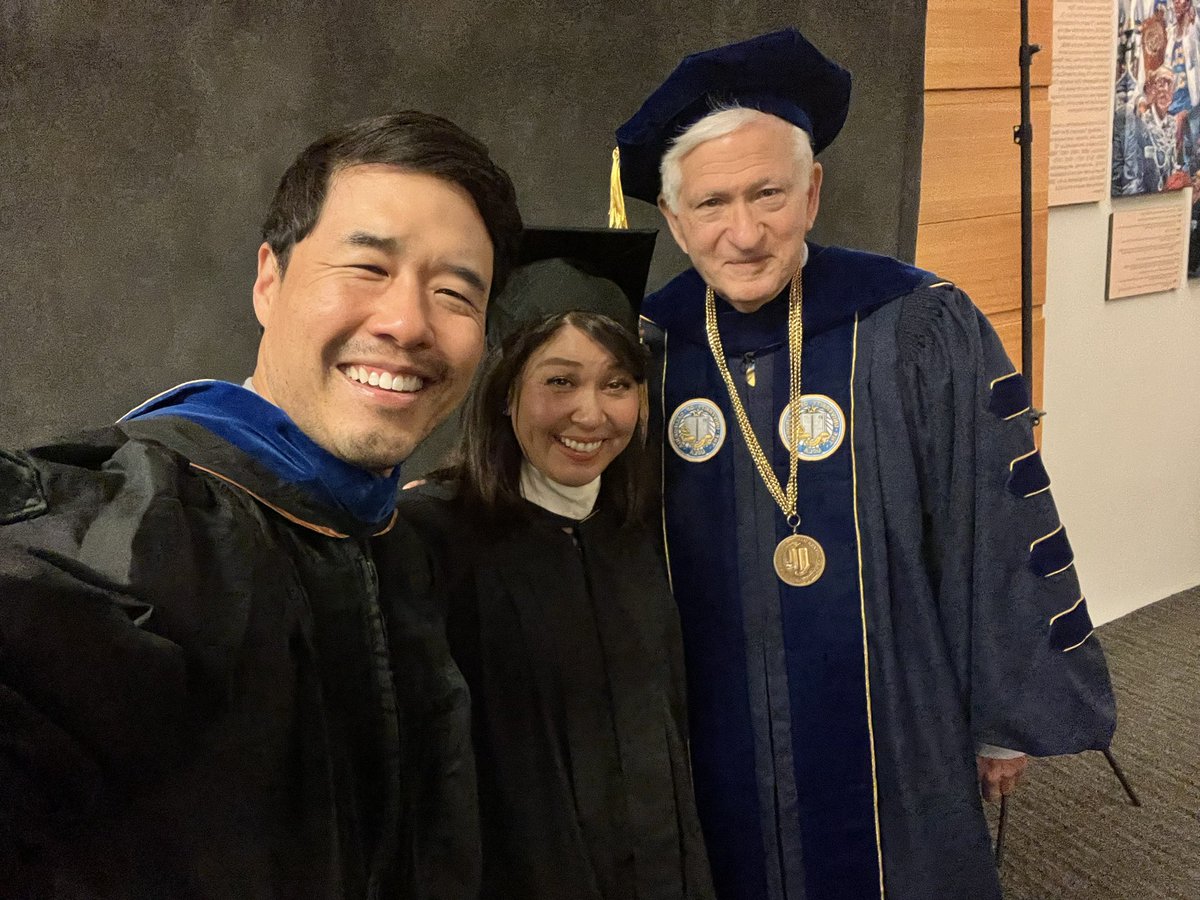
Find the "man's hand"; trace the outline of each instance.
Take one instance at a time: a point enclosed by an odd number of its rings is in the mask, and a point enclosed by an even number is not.
[[[1002,796],[1011,793],[1016,787],[1026,768],[1028,757],[1023,755],[1012,759],[1001,759],[982,756],[977,756],[977,769],[981,793],[988,802],[998,802]]]

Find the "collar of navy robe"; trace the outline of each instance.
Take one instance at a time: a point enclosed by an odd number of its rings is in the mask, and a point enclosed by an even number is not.
[[[397,465],[389,476],[381,476],[341,460],[318,445],[302,431],[283,410],[249,390],[229,382],[206,380],[186,383],[150,399],[123,417],[121,423],[148,420],[167,416],[185,419],[201,426],[244,452],[284,482],[297,488],[320,505],[347,513],[357,522],[372,525],[384,522],[394,512],[400,469]]]
[[[866,312],[937,278],[932,274],[889,257],[837,247],[825,247],[809,242],[809,258],[803,269],[803,325],[806,336],[815,336],[859,313]],[[675,337],[706,343],[704,308],[706,285],[694,267],[682,273],[657,292],[646,298],[642,315]],[[786,341],[787,303],[788,285],[771,301],[752,313],[740,313],[725,301],[717,304],[718,325],[724,350],[730,355],[765,349]]]

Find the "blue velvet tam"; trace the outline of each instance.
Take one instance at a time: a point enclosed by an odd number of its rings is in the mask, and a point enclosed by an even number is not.
[[[655,204],[661,189],[660,166],[664,154],[677,136],[716,108],[735,106],[755,109],[780,117],[809,133],[816,154],[830,144],[841,130],[848,112],[851,86],[851,73],[819,52],[797,29],[790,28],[687,56],[616,133],[621,159],[621,177],[624,194]]]

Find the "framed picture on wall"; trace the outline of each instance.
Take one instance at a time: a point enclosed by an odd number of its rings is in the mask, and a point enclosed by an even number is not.
[[[1111,193],[1113,197],[1160,193],[1192,187],[1193,202],[1188,257],[1188,277],[1200,277],[1200,153],[1200,23],[1195,0],[1118,0],[1118,13]]]

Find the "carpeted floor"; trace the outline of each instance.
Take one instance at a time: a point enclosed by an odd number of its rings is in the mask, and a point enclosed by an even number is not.
[[[1144,805],[1132,807],[1101,753],[1031,761],[1025,782],[1010,799],[1002,871],[1007,900],[1200,900],[1200,590],[1199,586],[1146,607],[1099,629],[1117,693],[1119,722],[1112,749]]]

